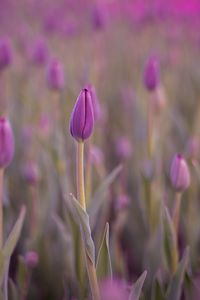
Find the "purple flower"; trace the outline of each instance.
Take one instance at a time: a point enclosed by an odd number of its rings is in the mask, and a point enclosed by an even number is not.
[[[12,61],[12,51],[11,47],[10,40],[6,38],[5,38],[1,40],[0,41],[0,71],[4,69],[10,65]]]
[[[76,102],[73,110],[72,113],[70,121],[70,131],[72,136],[78,141],[83,141],[90,137],[92,133],[94,124],[94,118],[92,101],[90,93],[88,89],[84,88],[79,95]]]
[[[170,172],[170,177],[173,188],[178,192],[181,192],[185,190],[189,187],[190,183],[190,174],[186,160],[185,160],[181,154],[176,154],[172,162]]]
[[[35,268],[38,264],[39,259],[38,256],[37,252],[33,251],[28,251],[25,255],[25,261],[26,265],[30,268]]]
[[[14,138],[10,123],[6,118],[2,117],[0,119],[0,168],[4,168],[8,166],[13,158],[14,154]]]
[[[130,140],[126,137],[120,137],[116,142],[116,150],[117,156],[121,159],[129,159],[131,157],[132,153],[132,146]]]
[[[40,175],[39,172],[38,165],[33,161],[29,161],[25,163],[22,168],[22,175],[24,179],[28,184],[32,185],[36,185],[38,183]]]
[[[102,29],[106,26],[108,19],[108,17],[107,12],[105,7],[101,5],[97,5],[93,8],[92,13],[92,23],[94,28],[97,29]]]
[[[47,70],[47,83],[49,87],[50,88],[54,90],[59,90],[63,89],[65,82],[64,74],[64,70],[63,66],[57,59],[53,59],[49,64]]]
[[[36,40],[32,46],[29,50],[30,52],[29,54],[31,62],[36,65],[43,65],[47,63],[49,53],[47,45],[45,40],[41,38],[37,40]]]
[[[151,56],[148,60],[144,71],[144,77],[143,77],[145,88],[146,86],[147,90],[152,91],[156,89],[159,84],[160,78],[160,68],[158,60],[157,61],[156,57]]]

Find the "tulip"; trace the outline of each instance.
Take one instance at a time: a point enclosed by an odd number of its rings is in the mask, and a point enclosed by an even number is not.
[[[126,137],[120,137],[116,142],[116,152],[118,157],[122,159],[126,159],[125,160],[130,158],[132,154],[132,146],[130,140]]]
[[[65,82],[64,74],[64,70],[63,66],[57,59],[53,59],[49,64],[47,70],[47,83],[50,89],[55,90],[62,90],[64,86]]]
[[[171,183],[174,189],[178,192],[182,192],[186,190],[190,184],[190,174],[187,163],[181,154],[177,154],[174,158],[171,165],[170,174]]]
[[[31,62],[36,65],[41,66],[45,64],[46,64],[49,55],[48,48],[44,39],[40,38],[41,39],[36,40],[32,46],[29,50],[30,51],[29,54]]]
[[[70,131],[72,136],[78,141],[83,141],[87,139],[91,136],[93,130],[94,122],[94,118],[92,101],[91,96],[89,90],[85,88],[86,89],[83,89],[79,95],[74,107],[71,117],[70,122]]]
[[[40,175],[39,172],[38,165],[33,161],[27,161],[22,168],[22,175],[24,179],[28,184],[32,185],[36,185],[38,183]]]
[[[7,38],[0,40],[0,71],[4,69],[10,65],[12,61],[12,54],[11,45],[9,39],[5,39]]]
[[[173,212],[173,220],[174,228],[176,235],[177,237],[178,235],[178,231],[180,215],[181,202],[182,194],[189,186],[190,184],[190,174],[188,166],[186,161],[182,155],[180,154],[176,154],[172,162],[170,171],[170,175],[171,183],[176,192],[175,195],[175,200]]]
[[[158,60],[154,57],[150,57],[148,61],[147,62],[144,72],[143,78],[144,84],[147,90],[152,91],[153,91],[158,87],[160,80],[160,73],[159,64]]]
[[[92,133],[94,124],[93,107],[92,102],[91,95],[88,89],[84,88],[79,95],[74,107],[71,117],[70,122],[70,131],[72,136],[77,142],[77,162],[76,160],[77,168],[77,197],[83,210],[86,212],[85,186],[84,173],[84,141],[90,137]],[[96,268],[94,262],[93,263],[84,248],[85,254],[84,255],[87,267],[87,271],[93,300],[100,300],[99,292],[99,288],[97,279]],[[81,282],[83,278],[82,265],[82,259],[83,255],[82,250],[77,258],[79,261],[79,275]],[[80,239],[78,247],[82,248]]]
[[[28,267],[32,269],[33,268],[35,268],[38,264],[39,259],[38,256],[37,252],[33,251],[28,251],[25,255],[25,262]]]

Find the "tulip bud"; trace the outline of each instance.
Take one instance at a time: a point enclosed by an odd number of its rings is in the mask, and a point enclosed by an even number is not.
[[[8,166],[10,163],[13,157],[14,153],[14,138],[10,123],[6,118],[2,117],[0,119],[0,168],[4,168]]]
[[[92,23],[95,29],[102,29],[106,26],[108,19],[107,11],[106,10],[104,6],[96,5],[93,10],[92,13]]]
[[[25,261],[26,265],[30,268],[35,268],[38,264],[39,259],[38,256],[37,252],[33,251],[28,251],[25,255]]]
[[[116,142],[116,152],[119,158],[122,159],[129,159],[131,157],[132,153],[132,147],[131,143],[129,139],[125,137],[123,137],[119,138]]]
[[[54,59],[50,62],[50,63],[47,70],[47,83],[50,89],[56,90],[60,90],[63,89],[65,82],[64,75],[64,71],[63,66],[58,60]]]
[[[72,137],[73,137],[78,141],[83,141],[90,137],[91,133],[92,134],[94,123],[93,107],[90,93],[88,89],[84,88],[79,95],[76,102],[73,110],[72,113],[70,121],[70,130]]]
[[[173,188],[178,192],[182,192],[188,188],[190,184],[190,174],[186,160],[185,160],[181,154],[176,154],[172,162],[170,172],[170,177]]]
[[[145,87],[150,91],[154,91],[157,87],[159,85],[160,77],[160,71],[159,64],[158,60],[154,57],[150,57],[145,68],[144,73],[144,79],[143,77]]]
[[[36,65],[43,65],[47,62],[48,56],[48,49],[45,40],[41,39],[36,40],[32,46],[29,51],[31,52],[29,54],[31,62]]]
[[[4,69],[11,64],[12,58],[12,52],[10,42],[8,39],[2,39],[0,42],[0,71]]]
[[[28,184],[32,185],[36,185],[38,183],[40,175],[39,172],[38,165],[33,161],[28,161],[22,168],[22,175],[24,179]]]

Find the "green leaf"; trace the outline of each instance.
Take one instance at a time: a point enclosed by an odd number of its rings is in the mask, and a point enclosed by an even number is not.
[[[139,300],[141,293],[142,289],[147,273],[146,269],[133,285],[131,289],[131,292],[129,296],[129,300]]]
[[[20,256],[19,255],[18,263],[17,278],[16,282],[17,280],[17,285],[21,294],[22,294],[23,290],[24,290],[24,286],[26,283],[27,278],[28,274],[29,271],[24,259],[24,257]]]
[[[155,279],[154,283],[153,284],[152,300],[166,300],[166,297],[165,297],[162,289],[158,280],[159,279]]]
[[[81,206],[74,196],[71,194],[72,199],[71,204],[72,202],[72,207],[74,211],[77,223],[80,225],[82,239],[83,239],[84,244],[86,252],[93,264],[95,265],[95,249],[93,240],[91,234],[91,230],[89,222],[89,217],[87,213]]]
[[[175,271],[178,261],[178,254],[177,243],[176,234],[174,228],[173,222],[171,218],[167,207],[165,207],[164,226],[164,248],[165,256],[167,263],[168,266],[171,271]]]
[[[13,252],[19,239],[25,216],[26,210],[25,206],[22,206],[19,217],[18,218],[15,224],[4,245],[2,250],[0,250],[0,285],[2,284],[5,270],[6,264],[8,263]]]
[[[100,209],[106,198],[106,197],[108,190],[108,189],[115,179],[118,176],[122,169],[122,165],[118,165],[105,179],[100,186],[96,191],[90,202],[91,204],[89,208],[89,213],[91,217],[91,227],[93,230],[95,223],[96,219]]]
[[[7,260],[12,254],[15,248],[20,236],[24,220],[26,212],[26,210],[25,206],[22,206],[19,217],[18,218],[12,230],[7,239],[3,248],[3,254],[6,259]]]
[[[9,279],[8,283],[9,297],[10,300],[18,300],[19,298],[18,291],[16,286],[12,280],[13,279]]]
[[[103,236],[102,241],[100,246],[99,251],[97,258],[97,262],[96,266],[98,279],[109,278],[109,276],[112,280],[112,269],[110,253],[109,248],[109,225],[107,222],[106,225]]]
[[[167,300],[180,300],[184,279],[189,262],[189,248],[188,246],[184,252],[182,259],[179,264],[177,270],[173,276],[170,283],[167,293]]]

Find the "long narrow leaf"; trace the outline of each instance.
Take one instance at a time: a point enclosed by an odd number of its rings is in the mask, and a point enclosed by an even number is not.
[[[141,293],[142,289],[147,273],[146,269],[133,285],[131,289],[131,292],[129,296],[129,300],[139,300]]]

